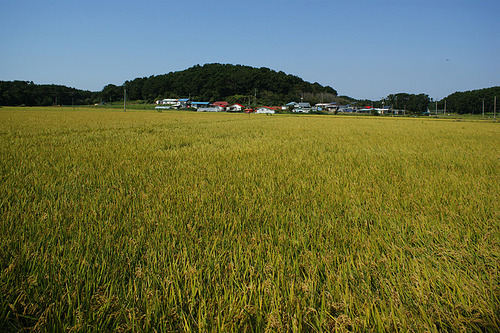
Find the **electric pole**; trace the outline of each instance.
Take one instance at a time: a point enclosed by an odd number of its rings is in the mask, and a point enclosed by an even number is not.
[[[124,112],[126,112],[126,87],[124,87]]]
[[[496,110],[497,100],[497,96],[495,96],[494,99],[494,123],[496,120]]]

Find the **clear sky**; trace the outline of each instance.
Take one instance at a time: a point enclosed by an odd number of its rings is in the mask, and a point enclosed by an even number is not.
[[[176,1],[142,0],[0,0],[0,80],[26,80],[41,84],[50,83],[97,91],[109,83],[120,85],[126,80],[187,69],[193,65],[217,62],[269,68],[298,76],[305,80],[331,86],[341,95],[378,100],[394,92],[427,93],[431,98],[440,99],[456,91],[464,91],[500,85],[500,0],[266,0],[242,1],[218,0],[180,0]]]

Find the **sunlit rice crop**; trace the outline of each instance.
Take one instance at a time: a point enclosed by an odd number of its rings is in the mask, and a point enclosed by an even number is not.
[[[4,331],[18,331],[26,328],[44,331],[318,331],[347,330],[400,331],[500,331],[499,163],[500,131],[497,123],[403,118],[222,114],[169,111],[165,112],[46,108],[1,108],[0,113],[0,328]]]

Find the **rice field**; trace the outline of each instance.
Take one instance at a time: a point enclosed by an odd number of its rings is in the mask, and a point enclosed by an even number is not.
[[[403,118],[328,116],[256,115],[212,113],[102,110],[78,108],[3,108],[0,112],[0,331],[84,332],[91,331],[228,332],[431,331],[500,331],[500,124],[491,122]]]

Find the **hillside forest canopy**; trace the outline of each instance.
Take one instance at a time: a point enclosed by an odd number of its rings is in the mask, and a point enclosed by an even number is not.
[[[237,103],[248,104],[258,98],[259,104],[274,105],[286,104],[291,101],[303,99],[313,103],[317,101],[329,101],[337,97],[337,91],[331,87],[323,86],[318,83],[309,83],[296,76],[275,71],[265,67],[257,68],[239,65],[219,64],[207,64],[202,66],[197,65],[183,71],[173,72],[163,75],[138,78],[124,83],[131,100],[145,100],[151,102],[157,99],[189,97],[193,100],[202,101],[214,101],[225,100],[231,103]],[[109,84],[103,90],[104,97],[109,92],[111,96],[115,97],[121,88],[117,89]]]
[[[419,113],[437,108],[441,110],[445,108],[449,112],[462,114],[467,113],[480,113],[483,108],[490,113],[494,107],[494,97],[500,95],[500,86],[464,92],[456,92],[439,101],[432,101],[427,94],[395,93],[377,101],[367,100],[357,100],[347,96],[339,96],[334,88],[316,83],[307,82],[297,76],[263,67],[257,68],[248,66],[213,63],[215,64],[196,65],[185,70],[161,75],[139,78],[124,82],[121,86],[108,84],[100,91],[95,92],[53,84],[36,84],[31,81],[0,81],[0,105],[13,106],[92,105],[90,104],[121,102],[124,96],[124,88],[127,92],[127,100],[153,104],[155,100],[167,98],[189,98],[195,101],[213,102],[222,100],[232,103],[238,103],[246,105],[283,105],[292,101],[304,101],[312,104],[334,102],[345,105],[356,102],[358,106],[372,106],[376,107],[391,106],[396,109],[406,110],[411,113]]]

